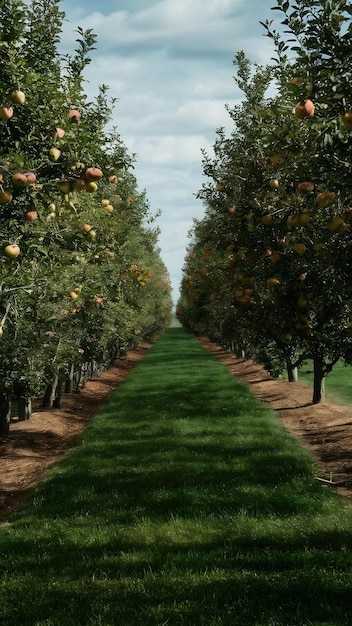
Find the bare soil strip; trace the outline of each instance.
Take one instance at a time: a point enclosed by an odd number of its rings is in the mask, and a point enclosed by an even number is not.
[[[65,394],[61,409],[37,409],[28,422],[15,422],[11,424],[9,437],[0,439],[1,473],[0,480],[0,515],[5,516],[12,512],[38,483],[43,480],[48,469],[66,453],[94,415],[100,410],[110,393],[120,385],[153,344],[145,343],[136,350],[129,352],[126,358],[118,360],[112,367],[97,378],[87,383],[80,393]],[[214,344],[206,338],[198,338],[202,345],[226,366],[235,377],[250,386],[254,394],[278,412],[283,423],[312,453],[319,469],[318,479],[327,481],[343,495],[352,499],[352,408],[326,403],[315,405],[311,403],[312,390],[302,383],[289,383],[284,380],[273,380],[265,369],[253,361],[238,358],[232,353]]]

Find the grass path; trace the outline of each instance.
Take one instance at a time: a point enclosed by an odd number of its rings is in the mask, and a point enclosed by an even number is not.
[[[276,414],[262,404],[194,339],[179,328],[170,328],[157,342],[82,435],[81,442],[53,470],[18,514],[0,527],[0,626],[237,626],[346,626],[351,623],[352,597],[352,512],[337,495],[314,482],[314,464],[308,455],[282,427]]]

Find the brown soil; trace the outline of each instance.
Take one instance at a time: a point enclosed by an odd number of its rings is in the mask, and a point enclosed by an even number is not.
[[[273,409],[277,410],[284,425],[293,434],[298,437],[303,444],[308,447],[315,460],[318,469],[316,479],[321,483],[337,490],[345,497],[352,498],[352,408],[327,402],[312,405],[312,389],[302,382],[292,383],[282,379],[272,379],[265,369],[253,361],[235,357],[233,353],[214,344],[204,337],[198,340],[223,363],[237,379],[249,385],[253,393],[261,400],[269,404]]]
[[[118,387],[125,379],[139,360],[141,360],[152,344],[144,343],[137,349],[129,352],[125,358],[119,360],[110,368],[97,378],[87,382],[84,387],[79,393],[65,394],[62,401],[60,409],[47,409],[39,408],[33,412],[30,420],[23,422],[15,421],[11,423],[9,436],[0,440],[1,473],[0,478],[0,515],[4,516],[13,511],[24,498],[44,477],[48,469],[67,452],[93,416],[100,410],[110,393]]]
[[[65,394],[61,409],[50,410],[38,408],[27,422],[14,421],[11,425],[9,437],[0,439],[1,470],[0,485],[0,515],[5,516],[13,511],[23,499],[45,476],[48,469],[67,452],[93,416],[100,410],[110,393],[122,383],[138,361],[143,357],[152,344],[147,342],[135,350],[129,352],[126,358],[118,360],[115,365],[95,379],[86,383],[79,394]],[[283,380],[272,380],[263,367],[250,360],[239,359],[232,353],[217,346],[204,338],[200,338],[200,342],[220,360],[237,378],[250,386],[255,395],[278,411],[284,425],[308,447],[315,458],[319,469],[318,480],[328,481],[329,486],[340,491],[342,495],[352,498],[352,409],[328,403],[311,405],[311,389],[301,383],[289,383]]]

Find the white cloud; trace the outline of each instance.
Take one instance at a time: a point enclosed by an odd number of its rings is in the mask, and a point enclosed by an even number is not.
[[[162,257],[168,268],[173,283],[174,297],[177,301],[182,268],[189,240],[187,236],[194,218],[200,218],[204,212],[202,204],[195,196],[205,180],[202,174],[202,149],[210,152],[218,127],[224,126],[229,133],[233,124],[225,108],[226,103],[232,105],[240,101],[242,96],[233,79],[235,72],[233,61],[236,52],[243,49],[251,60],[263,64],[272,57],[272,45],[258,21],[276,17],[270,10],[273,0],[137,0],[99,0],[62,0],[62,8],[67,14],[61,45],[62,51],[71,52],[76,46],[76,27],[91,28],[98,35],[97,49],[91,53],[92,63],[87,67],[85,88],[90,99],[96,95],[98,85],[105,84],[110,87],[110,96],[118,99],[113,120],[130,152],[138,154],[135,170],[140,190],[146,189],[152,213],[161,208],[162,214],[158,221],[161,232],[159,243]]]

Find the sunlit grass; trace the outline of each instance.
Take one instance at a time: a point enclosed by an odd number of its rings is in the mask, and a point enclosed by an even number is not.
[[[332,371],[328,375],[325,380],[326,398],[329,401],[352,406],[352,366],[348,365],[347,367],[342,360],[337,362]],[[313,365],[312,361],[306,361],[299,371],[299,377],[300,381],[305,382],[311,386],[313,385],[313,380],[314,376],[313,369]]]
[[[352,579],[352,515],[349,507],[337,495],[314,482],[314,461],[283,428],[276,414],[253,397],[246,386],[238,382],[195,339],[177,328],[171,328],[152,348],[85,431],[79,444],[56,466],[18,514],[3,523],[0,532],[1,575],[0,626],[85,626],[90,624],[107,626],[218,625],[239,626],[348,625]]]

